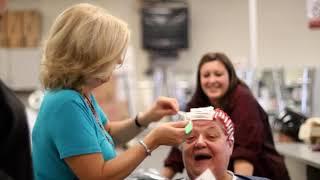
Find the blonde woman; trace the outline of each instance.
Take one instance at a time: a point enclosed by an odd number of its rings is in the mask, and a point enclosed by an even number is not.
[[[52,27],[45,45],[41,73],[41,80],[46,92],[32,134],[32,151],[36,179],[88,179],[92,180],[99,179],[124,179],[155,149],[161,145],[178,145],[184,138],[184,130],[185,122],[163,124],[152,130],[137,144],[118,156],[115,150],[115,144],[123,143],[132,138],[151,122],[160,120],[163,116],[175,114],[178,110],[178,105],[175,99],[164,97],[160,97],[151,108],[133,118],[117,122],[109,122],[92,94],[93,89],[107,82],[116,66],[121,65],[124,57],[129,38],[129,32],[126,23],[107,13],[104,9],[88,4],[78,4],[67,9],[58,16]]]

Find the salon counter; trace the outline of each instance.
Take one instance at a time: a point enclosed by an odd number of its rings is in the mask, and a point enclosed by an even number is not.
[[[307,180],[307,165],[312,166],[311,168],[317,170],[315,171],[320,171],[320,152],[318,151],[312,151],[310,147],[306,144],[300,143],[276,143],[276,148],[280,154],[281,154],[285,157],[285,161],[291,178],[293,180]]]

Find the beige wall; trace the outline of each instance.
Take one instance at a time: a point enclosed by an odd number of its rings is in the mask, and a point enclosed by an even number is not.
[[[305,4],[306,0],[257,0],[258,4],[258,67],[290,66],[313,65],[319,65],[320,55],[320,30],[308,30]],[[248,0],[189,0],[191,25],[190,28],[190,49],[181,52],[177,64],[177,71],[195,71],[198,60],[202,54],[208,51],[224,51],[236,62],[246,61],[249,55],[249,29]],[[140,21],[138,0],[89,0],[85,1],[75,0],[10,0],[9,5],[9,9],[33,8],[37,8],[43,13],[43,35],[47,32],[52,22],[59,12],[69,5],[79,2],[91,2],[103,6],[116,16],[121,18],[128,22],[132,31],[132,38],[131,43],[134,48],[136,63],[138,63],[137,70],[139,79],[143,78],[143,73],[146,69],[148,65],[148,54],[141,47]]]
[[[320,66],[320,29],[316,30],[310,30],[307,25],[306,0],[260,0],[258,5],[259,11],[258,15],[259,17],[259,64],[262,66],[266,66],[270,67],[282,65],[287,67],[308,66]]]

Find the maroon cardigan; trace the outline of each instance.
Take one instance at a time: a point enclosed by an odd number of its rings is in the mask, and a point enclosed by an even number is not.
[[[254,171],[253,175],[256,176],[266,177],[275,180],[290,180],[289,176],[285,166],[283,157],[279,155],[275,148],[271,130],[268,120],[268,116],[266,113],[256,100],[248,88],[243,85],[239,84],[230,95],[229,106],[225,109],[223,109],[231,118],[235,125],[235,135],[234,133],[235,140],[233,153],[231,155],[228,169],[233,171],[233,164],[236,159],[244,159],[252,163],[254,167]],[[166,167],[170,167],[177,172],[182,172],[184,167],[180,150],[176,148],[172,148],[164,163]]]

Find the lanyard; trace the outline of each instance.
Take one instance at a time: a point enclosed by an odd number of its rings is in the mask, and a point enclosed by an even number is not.
[[[113,140],[109,136],[106,131],[103,125],[99,119],[99,117],[93,105],[91,100],[85,95],[84,96],[83,94],[85,101],[91,110],[92,114],[93,112],[94,118],[98,124],[98,125],[100,128],[102,132],[105,136],[109,143],[114,147],[115,147]]]

